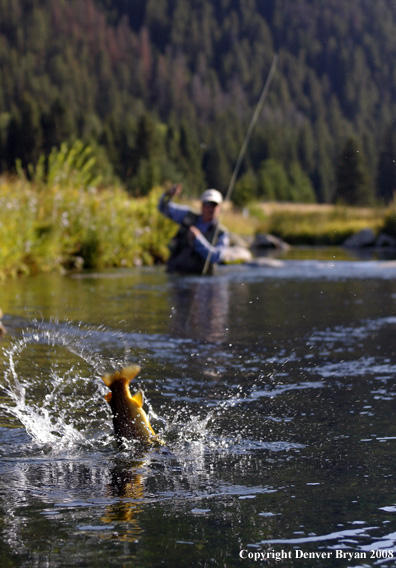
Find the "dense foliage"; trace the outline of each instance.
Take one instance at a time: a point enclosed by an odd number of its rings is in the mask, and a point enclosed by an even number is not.
[[[234,197],[241,204],[253,198],[332,201],[336,199],[365,204],[377,196],[389,201],[395,188],[396,138],[393,131],[396,106],[396,7],[392,0],[169,0],[0,0],[0,165],[2,172],[14,169],[17,160],[26,170],[63,143],[81,140],[93,147],[102,179],[120,178],[134,195],[146,194],[155,184],[168,180],[183,181],[187,192],[197,194],[206,184],[225,191],[254,109],[275,53],[279,53],[279,64],[273,85],[248,149]],[[364,163],[342,162],[352,140]],[[347,165],[362,171],[362,183],[350,188],[345,180],[354,178]]]
[[[38,186],[22,178],[12,182],[0,180],[0,208],[4,213],[0,225],[0,279],[21,274],[32,274],[57,270],[78,270],[82,268],[128,267],[164,262],[169,252],[166,244],[174,233],[173,224],[159,213],[157,206],[160,193],[158,188],[142,199],[132,199],[122,188],[103,189],[99,191],[95,188],[82,185],[72,174],[66,184],[42,185]]]

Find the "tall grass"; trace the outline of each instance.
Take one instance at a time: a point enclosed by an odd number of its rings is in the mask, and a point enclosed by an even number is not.
[[[142,264],[152,264],[157,261],[164,261],[168,253],[166,244],[175,230],[172,224],[157,212],[157,203],[161,189],[156,189],[145,199],[133,199],[121,188],[98,190],[54,185],[43,189],[25,181],[4,179],[0,183],[0,277],[74,268],[101,268],[117,266],[132,266]]]
[[[268,206],[261,208],[256,206],[252,214],[259,220],[256,225],[255,232],[271,233],[283,239],[291,244],[320,245],[340,245],[350,236],[365,228],[371,228],[375,234],[385,229],[385,218],[390,210],[382,208],[357,208],[341,206],[319,205],[274,204],[272,208]]]
[[[0,179],[0,278],[22,274],[78,268],[100,268],[149,264],[164,260],[168,255],[167,243],[174,231],[173,225],[156,210],[161,188],[154,189],[149,196],[143,199],[132,199],[122,187],[99,189],[101,168],[97,158],[91,148],[78,141],[71,146],[64,144],[58,149],[54,149],[48,158],[41,156],[36,164],[28,167],[29,180],[17,162],[18,177]]]
[[[20,168],[18,178],[0,178],[0,278],[48,271],[87,268],[126,267],[165,261],[169,253],[167,244],[177,227],[159,213],[157,207],[162,188],[156,188],[145,198],[133,198],[120,186],[98,189],[97,163],[90,149],[77,142],[70,148],[64,145],[58,150],[54,150],[48,160],[40,159],[35,167],[29,166],[29,181]],[[241,235],[252,235],[258,232],[272,233],[293,244],[341,244],[347,237],[363,228],[370,227],[376,232],[383,230],[396,236],[396,205],[383,209],[362,209],[313,205],[299,206],[295,204],[256,204],[246,216],[227,205],[221,219],[222,223],[232,231]]]

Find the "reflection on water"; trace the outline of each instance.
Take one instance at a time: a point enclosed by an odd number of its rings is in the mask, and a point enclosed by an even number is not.
[[[249,562],[240,556],[241,551],[267,553],[267,558],[283,555],[282,566],[396,566],[396,511],[395,476],[396,424],[392,419],[396,394],[395,377],[396,283],[393,263],[286,261],[280,267],[226,268],[213,278],[174,278],[157,269],[88,274],[78,278],[43,277],[0,284],[5,326],[12,331],[1,346],[0,437],[0,539],[4,566],[65,566],[119,566],[240,566]],[[150,421],[166,441],[166,447],[140,454],[117,451],[101,376],[132,361],[143,366],[135,386],[145,389]],[[296,552],[335,554],[339,550],[360,554],[360,560],[296,558]]]
[[[145,460],[126,463],[120,462],[115,464],[110,473],[111,480],[108,486],[108,491],[107,495],[112,502],[106,507],[105,514],[100,520],[104,523],[122,523],[126,525],[126,530],[123,535],[119,535],[122,540],[129,540],[134,542],[140,538],[143,532],[139,522],[139,514],[143,511],[145,496],[144,476],[143,469],[145,465]]]
[[[224,341],[227,336],[230,298],[229,293],[229,283],[227,279],[217,280],[207,277],[207,278],[173,279],[171,290],[172,291],[171,300],[172,331],[176,336],[189,337],[197,340],[215,343]]]

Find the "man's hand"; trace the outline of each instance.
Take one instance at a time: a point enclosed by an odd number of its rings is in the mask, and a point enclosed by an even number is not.
[[[200,235],[202,234],[200,230],[195,226],[190,226],[189,229],[189,235],[194,239]]]
[[[176,184],[173,184],[171,188],[166,191],[166,194],[170,197],[178,196],[181,193],[182,189],[182,184],[180,183]]]

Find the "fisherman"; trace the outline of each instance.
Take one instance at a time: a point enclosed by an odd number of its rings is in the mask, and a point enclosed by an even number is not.
[[[180,229],[169,246],[171,252],[167,265],[167,272],[177,272],[202,274],[204,270],[209,274],[212,270],[214,264],[220,263],[223,259],[226,248],[229,244],[229,237],[226,231],[219,226],[218,220],[223,199],[222,195],[217,189],[207,189],[201,196],[202,207],[201,214],[194,213],[188,207],[172,203],[172,198],[179,195],[182,189],[182,184],[175,184],[162,195],[159,204],[159,211],[180,225]],[[209,263],[205,269],[207,258]]]

